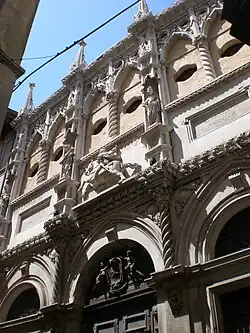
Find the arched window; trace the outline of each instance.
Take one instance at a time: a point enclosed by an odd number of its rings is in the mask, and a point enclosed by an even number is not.
[[[119,327],[121,332],[156,332],[158,328],[157,325],[157,313],[155,313],[156,296],[155,291],[148,287],[145,281],[154,270],[153,262],[146,249],[139,244],[135,242],[127,240],[119,240],[109,244],[97,252],[88,265],[89,267],[87,275],[89,279],[85,279],[83,287],[85,302],[84,311],[87,312],[88,324],[90,331],[94,328],[94,332],[114,332]]]
[[[28,289],[24,291],[15,299],[10,308],[6,320],[8,321],[28,316],[34,314],[38,312],[40,308],[40,302],[39,297],[35,288],[34,287]]]
[[[216,243],[215,253],[215,257],[219,257],[230,254],[246,248],[250,247],[250,207],[241,211],[232,217],[227,223],[220,233]]]
[[[137,110],[139,106],[140,106],[142,102],[142,98],[141,97],[137,97],[139,98],[134,99],[131,104],[128,105],[128,108],[127,106],[124,113],[129,114],[130,114]]]
[[[58,147],[54,153],[53,155],[53,159],[51,160],[55,161],[59,161],[61,158],[63,154],[63,147]]]
[[[39,163],[35,163],[34,166],[33,164],[29,171],[29,177],[33,178],[37,173],[39,168]]]
[[[239,51],[244,45],[244,43],[237,40],[233,40],[225,44],[221,50],[220,55],[221,53],[221,58],[228,57],[230,57],[234,55],[239,52]]]
[[[195,64],[184,65],[176,74],[175,77],[175,81],[178,82],[182,82],[187,80],[193,76],[193,75],[197,70],[197,65]]]
[[[107,124],[107,119],[105,118],[101,119],[99,119],[93,126],[93,135],[97,135],[98,134],[104,129]]]

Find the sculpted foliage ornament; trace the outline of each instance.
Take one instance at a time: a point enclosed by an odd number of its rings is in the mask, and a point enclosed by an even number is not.
[[[180,219],[185,208],[189,200],[197,189],[201,183],[202,180],[200,179],[196,179],[183,186],[175,192],[174,207],[177,218]]]

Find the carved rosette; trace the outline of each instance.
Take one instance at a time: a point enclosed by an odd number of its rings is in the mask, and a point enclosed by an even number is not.
[[[50,146],[48,141],[44,141],[44,140],[40,142],[41,152],[41,157],[39,165],[38,173],[37,178],[37,183],[40,183],[46,180],[47,179],[47,175],[49,160],[49,152]]]
[[[194,37],[193,43],[198,49],[199,50],[202,63],[206,75],[209,80],[212,80],[216,78],[215,70],[209,49],[207,37],[203,35],[200,35],[195,38]]]
[[[117,94],[116,90],[111,92],[107,94],[107,99],[109,102],[109,109],[108,128],[108,133],[109,137],[114,137],[118,135],[118,117],[117,98]]]

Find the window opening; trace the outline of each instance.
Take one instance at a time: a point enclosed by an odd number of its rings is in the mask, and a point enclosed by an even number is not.
[[[215,256],[216,258],[230,254],[244,249],[249,248],[250,244],[250,223],[249,225],[250,208],[248,208],[242,211],[241,211],[231,218],[224,227],[220,233],[216,243],[215,252]]]
[[[229,46],[222,52],[221,57],[222,58],[226,57],[230,57],[234,55],[239,52],[239,51],[244,45],[244,43],[240,42],[235,42],[234,44]]]
[[[126,114],[130,114],[137,110],[137,108],[141,105],[142,101],[142,98],[139,98],[137,99],[133,102],[131,104],[125,111]]]
[[[98,134],[104,129],[107,124],[107,119],[102,119],[98,121],[97,122],[93,127],[93,135],[97,135]]]
[[[197,70],[197,66],[196,64],[192,64],[194,65],[184,66],[186,67],[178,72],[175,79],[176,82],[183,82],[187,80],[192,77],[192,76]]]
[[[63,147],[59,147],[59,149],[58,147],[54,153],[53,160],[53,161],[57,161],[60,160],[63,154]]]
[[[16,298],[11,306],[6,319],[8,321],[31,315],[37,313],[40,307],[40,302],[39,297],[35,288],[29,288],[23,292]]]
[[[37,163],[35,163],[30,169],[29,177],[33,178],[37,173],[39,168],[39,164]]]

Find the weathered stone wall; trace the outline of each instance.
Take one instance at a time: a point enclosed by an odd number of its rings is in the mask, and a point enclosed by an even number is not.
[[[0,48],[9,58],[14,59],[18,66],[20,63],[20,59],[23,55],[32,24],[34,19],[39,2],[39,0],[30,1],[28,0],[5,0],[0,10]],[[10,68],[6,68],[6,64],[0,63],[0,98],[1,102],[0,109],[1,118],[0,123],[0,129],[2,128],[3,122],[9,102],[13,85],[16,79],[15,75]]]

